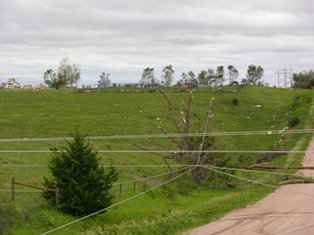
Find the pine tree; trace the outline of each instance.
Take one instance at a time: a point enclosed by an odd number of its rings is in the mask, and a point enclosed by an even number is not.
[[[54,155],[49,165],[50,170],[52,175],[52,179],[44,178],[44,185],[49,188],[58,188],[59,192],[58,197],[60,211],[76,216],[86,215],[108,207],[111,203],[112,197],[110,190],[113,182],[117,180],[118,174],[112,166],[107,173],[105,170],[99,163],[98,153],[92,150],[91,144],[86,139],[86,137],[76,133],[73,137],[74,141],[66,141],[68,146],[59,151],[54,148]],[[52,203],[54,195],[49,192],[45,192],[43,197]]]

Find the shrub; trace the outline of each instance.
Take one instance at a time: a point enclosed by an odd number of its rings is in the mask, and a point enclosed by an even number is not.
[[[290,128],[292,128],[299,124],[300,121],[298,117],[295,117],[291,118],[288,122],[289,129]]]
[[[58,207],[65,213],[77,216],[86,215],[108,207],[111,203],[112,197],[110,190],[113,182],[117,180],[118,174],[114,168],[110,168],[108,172],[99,164],[99,160],[97,157],[97,152],[93,151],[90,143],[86,141],[84,137],[77,133],[72,137],[74,138],[73,142],[67,141],[67,147],[59,151],[55,148],[54,156],[49,165],[52,176],[51,180],[44,178],[44,185],[49,188],[59,188],[59,203]],[[53,194],[45,191],[44,196],[49,202],[53,202]]]
[[[0,200],[0,234],[13,234],[12,232],[20,225],[22,220],[21,219],[20,215],[17,210],[14,204],[10,202],[5,200],[1,197]]]
[[[234,105],[238,105],[239,103],[238,104],[238,99],[237,98],[233,98],[232,101],[233,106]]]

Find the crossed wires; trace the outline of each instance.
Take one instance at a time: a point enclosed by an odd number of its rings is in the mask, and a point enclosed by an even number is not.
[[[268,187],[275,188],[279,188],[276,186],[267,184],[257,181],[238,176],[222,171],[221,170],[234,170],[266,173],[288,175],[294,176],[296,175],[277,172],[256,171],[248,170],[237,168],[220,168],[207,165],[200,165],[201,154],[205,152],[218,152],[218,151],[207,151],[203,151],[203,146],[206,136],[214,136],[249,135],[260,135],[283,134],[283,131],[269,131],[235,132],[226,132],[206,133],[208,123],[209,122],[205,122],[204,133],[190,134],[187,136],[202,136],[202,141],[198,151],[187,151],[191,153],[195,152],[199,153],[196,165],[183,165],[190,168],[188,170],[158,185],[115,204],[86,216],[51,230],[42,234],[47,234],[63,228],[70,225],[78,222],[100,213],[114,207],[138,197],[150,191],[154,190],[175,180],[191,171],[197,167],[203,167],[220,174],[228,175],[228,176],[247,181],[262,185]],[[126,138],[158,138],[169,137],[169,135],[143,135],[139,136],[132,136],[94,137],[90,137],[90,139],[112,139],[117,138],[121,139]],[[31,141],[62,140],[66,138],[39,138],[35,139],[0,139],[0,142]],[[295,131],[284,130],[285,133],[295,134],[300,133],[313,133],[314,129],[307,129],[305,130],[293,130]],[[279,152],[277,151],[236,151],[232,150],[228,151],[226,150],[224,151],[219,151],[219,152],[244,152],[248,153],[273,152]],[[29,152],[24,150],[1,150],[0,152]],[[208,110],[207,117],[207,121],[209,120],[210,114],[211,106],[213,99],[212,99]],[[100,152],[133,152],[128,150],[126,151],[111,151],[101,150]],[[289,190],[285,190],[293,193],[297,193],[302,194],[308,196],[314,197],[314,195],[305,194]],[[306,151],[279,151],[287,153],[290,152],[299,153],[303,153]],[[174,134],[171,136],[178,137],[186,136],[186,135]],[[37,150],[32,151],[39,152],[49,152],[51,151]],[[151,178],[163,175],[167,175],[165,173],[160,175],[149,177]],[[135,181],[126,181],[128,182],[117,183],[120,184],[133,182]],[[177,171],[177,172],[188,169],[187,168],[183,168]],[[180,152],[178,151],[161,151],[162,152]],[[35,166],[43,166],[41,165],[32,165]],[[135,151],[138,152],[145,152],[143,151]],[[153,152],[148,150],[147,152]],[[138,165],[133,167],[139,167]],[[188,152],[186,151],[180,151],[183,152]]]

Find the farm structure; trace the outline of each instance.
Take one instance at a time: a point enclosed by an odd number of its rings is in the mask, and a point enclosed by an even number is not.
[[[40,84],[33,86],[29,84],[25,85],[20,85],[19,81],[18,83],[16,79],[17,78],[8,78],[8,81],[5,83],[0,83],[0,89],[8,90],[25,89],[30,89],[37,90],[46,89],[47,87],[42,84]]]

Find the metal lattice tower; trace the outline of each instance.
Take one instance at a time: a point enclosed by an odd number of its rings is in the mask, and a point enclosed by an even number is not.
[[[293,70],[291,68],[287,69],[288,68],[284,68],[280,70],[278,70],[275,74],[279,75],[278,76],[278,87],[282,87],[287,88],[289,84],[292,85],[292,74]]]

